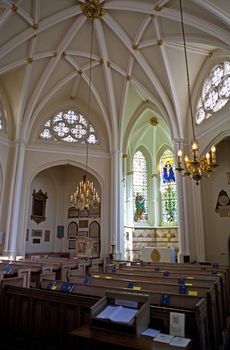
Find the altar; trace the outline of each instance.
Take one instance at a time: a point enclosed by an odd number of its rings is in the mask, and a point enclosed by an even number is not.
[[[141,260],[144,262],[170,262],[174,263],[176,262],[176,258],[175,247],[143,247],[141,250]]]

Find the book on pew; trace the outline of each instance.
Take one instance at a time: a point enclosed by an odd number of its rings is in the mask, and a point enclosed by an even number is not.
[[[157,336],[160,332],[160,330],[155,329],[151,328],[147,328],[144,332],[141,333],[141,335],[148,336],[153,338]]]
[[[107,319],[111,321],[116,322],[128,324],[131,324],[133,320],[136,315],[138,310],[121,306],[122,305],[117,306],[107,305],[96,317],[96,318],[103,319]]]
[[[185,315],[184,313],[174,312],[170,312],[170,334],[176,336],[180,337],[184,337],[185,335]]]
[[[47,289],[52,290],[57,290],[57,281],[55,280],[53,280],[49,282],[47,286]]]
[[[170,346],[182,348],[186,348],[191,341],[192,340],[188,338],[178,337],[174,337],[170,343]]]
[[[60,287],[59,291],[61,292],[70,293],[74,290],[75,285],[72,283],[63,283]]]
[[[163,343],[170,344],[170,343],[174,337],[174,336],[169,334],[159,333],[153,340],[153,341]]]

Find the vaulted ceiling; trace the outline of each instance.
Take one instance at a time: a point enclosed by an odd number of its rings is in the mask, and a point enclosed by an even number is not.
[[[91,52],[91,22],[82,11],[82,4],[86,1],[66,0],[0,0],[0,85],[10,106],[11,125],[16,132],[15,137],[27,140],[34,125],[40,126],[54,111],[63,106],[72,105],[77,106],[82,113],[89,114],[90,119],[96,128],[104,127],[106,138],[110,139],[110,149],[121,148],[122,140],[128,132],[138,127],[138,114],[144,114],[146,104],[152,108],[155,116],[166,120],[174,137],[182,137],[186,124],[188,104],[185,65],[179,4],[179,0],[111,0],[99,1],[104,13],[100,18],[94,20],[92,47]],[[211,60],[215,61],[215,57],[229,55],[230,43],[229,27],[230,21],[230,0],[182,0],[184,21],[189,63],[189,70],[192,89],[203,68]],[[89,112],[90,57],[92,52],[91,87],[91,107]]]

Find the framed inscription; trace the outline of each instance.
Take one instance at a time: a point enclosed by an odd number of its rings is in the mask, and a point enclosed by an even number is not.
[[[86,229],[84,228],[88,228],[88,220],[79,220],[79,226],[80,230],[82,228]]]
[[[48,197],[47,194],[47,192],[44,192],[40,189],[37,193],[34,188],[33,192],[32,197],[33,195],[32,206],[32,210],[31,219],[37,223],[38,224],[46,220],[45,214],[46,206],[46,201]]]
[[[100,236],[100,225],[97,221],[93,221],[93,223],[92,221],[89,227],[89,237],[92,238],[99,238]]]
[[[50,240],[50,231],[49,230],[45,230],[45,234],[44,239],[45,242],[49,242]]]
[[[40,230],[32,230],[32,237],[37,237],[41,238],[42,236],[42,232],[44,231]]]
[[[82,218],[87,217],[85,218],[89,217],[89,211],[86,209],[82,209],[84,210],[80,210],[79,213],[79,217]]]
[[[78,233],[78,227],[77,223],[73,222],[71,222],[68,226],[68,237],[69,239],[73,238],[77,238],[76,237]]]
[[[79,209],[77,209],[74,207],[70,207],[68,210],[68,218],[78,218],[79,216]]]
[[[58,226],[57,227],[57,238],[62,239],[64,236],[64,226],[60,225]]]

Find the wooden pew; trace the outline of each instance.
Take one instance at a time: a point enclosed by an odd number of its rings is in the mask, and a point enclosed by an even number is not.
[[[32,262],[29,264],[15,261],[13,262],[9,262],[11,263],[7,265],[11,267],[10,268],[9,270],[8,268],[4,275],[4,279],[9,278],[15,277],[23,275],[24,281],[24,286],[37,288],[38,286],[39,288],[40,280],[40,275],[42,272],[42,265],[39,263]],[[0,265],[3,269],[6,265],[4,264]]]
[[[17,275],[18,277],[22,277],[24,280],[23,287],[28,288],[30,288],[31,284],[31,269],[18,269],[17,271]]]
[[[133,279],[128,279],[123,276],[119,278],[117,278],[116,274],[93,274],[87,278],[88,277],[79,277],[71,278],[70,281],[76,283],[77,285],[86,283],[90,283],[94,286],[102,286],[109,289],[114,287],[125,288],[129,288],[135,291],[137,290],[141,292],[145,291],[150,294],[152,290],[160,294],[165,293],[171,293],[180,294],[180,289],[181,285],[172,283],[170,283],[166,280],[157,281],[157,282],[152,279],[147,280],[139,278],[134,283]],[[216,302],[217,299],[215,290],[212,284],[206,287],[201,285],[201,282],[199,286],[195,285],[188,287],[185,286],[187,290],[185,294],[193,296],[195,295],[201,298],[206,298],[207,302],[208,321],[210,338],[211,340],[211,349],[217,349],[223,340],[218,328],[219,320],[219,315],[217,311],[217,307]]]
[[[68,348],[69,332],[89,322],[90,309],[99,299],[100,297],[83,295],[74,295],[62,293],[54,293],[46,290],[25,288],[9,285],[5,285],[0,298],[0,328],[2,333],[9,334],[16,339],[23,339],[26,343],[26,347],[20,347],[20,344],[15,344],[15,348],[31,349],[34,343],[38,349]]]
[[[140,270],[144,272],[150,271],[151,272],[157,271],[160,272],[167,271],[171,273],[176,272],[187,273],[191,273],[204,276],[211,275],[215,275],[220,276],[225,290],[226,290],[226,294],[224,295],[225,301],[225,306],[227,307],[228,315],[230,312],[230,271],[229,267],[223,266],[214,265],[214,266],[195,264],[182,264],[156,263],[152,263],[145,265],[139,264],[128,266],[123,263],[119,265],[119,269],[128,271],[136,271]]]
[[[169,312],[172,311],[182,312],[186,314],[187,325],[186,327],[187,337],[194,337],[194,333],[196,333],[196,337],[194,345],[196,350],[200,349],[205,350],[211,349],[209,339],[207,312],[207,303],[204,298],[192,297],[185,295],[179,295],[175,293],[169,293],[170,305],[166,306],[162,306],[162,294],[155,291],[145,291],[147,290],[136,291],[126,288],[112,287],[114,288],[109,288],[109,290],[120,292],[149,294],[150,298],[151,310],[152,326],[156,328],[159,327],[163,327],[166,332],[170,330],[167,328],[169,324]],[[71,294],[84,295],[103,297],[109,286],[97,286],[81,284],[77,283]],[[44,279],[40,287],[46,289],[50,282]],[[62,281],[57,281],[57,285],[61,286]],[[57,290],[53,292],[57,294]]]
[[[1,294],[2,294],[5,287],[8,286],[15,286],[25,288],[25,279],[22,277],[11,277],[13,278],[2,279],[0,283],[1,285]]]
[[[126,268],[123,264],[121,269],[116,270],[116,273],[112,273],[115,279],[115,275],[126,276],[127,278],[134,279],[142,278],[148,279],[152,278],[162,280],[162,277],[166,283],[166,281],[173,281],[173,279],[176,284],[176,279],[178,280],[181,278],[185,279],[186,282],[194,285],[195,281],[199,281],[203,283],[203,284],[208,281],[213,283],[214,287],[216,291],[217,299],[217,310],[219,318],[218,326],[218,330],[219,338],[222,339],[227,325],[226,323],[226,319],[229,315],[228,310],[227,300],[226,296],[227,292],[226,284],[223,282],[222,275],[207,275],[204,271],[197,273],[193,271],[186,271],[186,269],[173,271],[171,270],[167,276],[164,276],[164,272],[168,269],[163,270],[153,269],[153,272],[151,269],[139,268]],[[180,265],[179,263],[175,265]]]
[[[155,269],[153,271],[149,269],[143,268],[126,267],[122,266],[122,268],[116,271],[116,273],[123,274],[128,274],[131,276],[135,275],[144,276],[147,278],[151,278],[152,276],[157,277],[157,276],[164,277],[168,279],[172,277],[176,278],[180,278],[191,279],[192,282],[194,279],[207,280],[220,280],[220,286],[221,294],[220,299],[222,299],[223,307],[222,307],[224,315],[224,319],[229,316],[228,294],[228,289],[226,283],[225,277],[221,272],[217,275],[213,275],[210,273],[207,274],[205,271],[195,271],[190,270],[188,271],[184,269],[182,271],[178,270],[171,270],[167,269],[163,270]],[[167,271],[168,275],[166,277],[165,274]],[[219,290],[219,285],[218,288]]]

